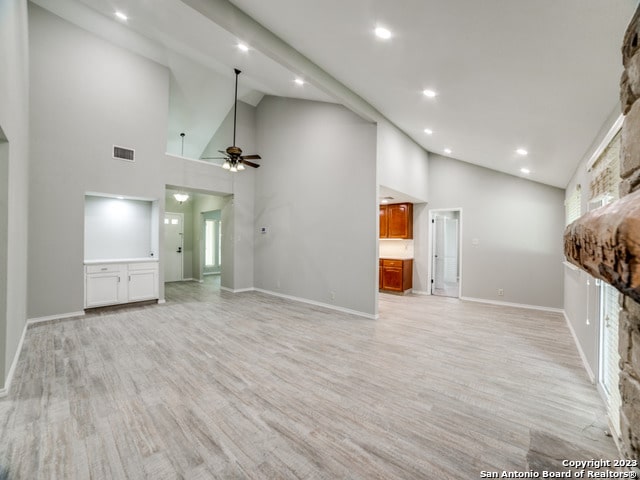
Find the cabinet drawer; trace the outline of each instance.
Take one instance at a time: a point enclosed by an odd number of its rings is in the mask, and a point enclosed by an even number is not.
[[[402,260],[394,260],[384,259],[383,262],[383,266],[386,267],[396,267],[400,268],[404,265]]]
[[[86,265],[86,273],[90,274],[95,273],[102,273],[119,272],[122,264],[113,263],[115,264],[106,264]]]
[[[158,269],[158,263],[156,262],[141,262],[137,263],[129,263],[128,266],[128,271],[147,270],[152,270],[157,271]]]

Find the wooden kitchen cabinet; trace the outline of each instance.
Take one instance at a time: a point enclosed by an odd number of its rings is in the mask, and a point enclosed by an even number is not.
[[[395,292],[404,292],[412,288],[412,269],[413,259],[380,259],[380,290],[385,290]]]
[[[379,217],[380,221],[380,238],[401,239],[413,239],[413,204],[409,203],[396,204],[380,205],[380,213]]]

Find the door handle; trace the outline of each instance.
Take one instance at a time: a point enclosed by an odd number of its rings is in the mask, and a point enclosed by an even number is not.
[[[177,249],[176,253],[182,253],[182,247],[178,247],[178,249]]]

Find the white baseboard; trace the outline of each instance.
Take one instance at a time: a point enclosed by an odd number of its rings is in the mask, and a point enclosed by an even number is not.
[[[250,288],[232,289],[227,287],[221,286],[220,289],[231,293],[240,293],[254,291],[257,290],[251,287]]]
[[[11,385],[20,354],[22,349],[28,326],[28,322],[25,322],[22,334],[20,339],[10,368],[7,376],[5,382],[4,388],[0,388],[0,397],[4,397],[8,395]]]
[[[32,318],[27,320],[28,325],[40,323],[55,320],[82,316],[86,315],[84,311],[79,311],[77,312],[73,312],[61,314]]]
[[[167,301],[163,298],[164,299],[158,299],[158,304],[165,304],[166,302]]]
[[[379,316],[378,314],[370,314],[363,312],[345,308],[334,305],[294,296],[284,294],[272,291],[258,288],[254,288],[255,291],[274,296],[303,303],[326,308],[344,313],[356,315],[370,319],[377,320]]]
[[[596,377],[589,364],[580,343],[570,320],[567,315],[565,311],[563,311],[564,318],[573,338],[575,344],[586,371],[589,377],[592,384],[596,384]]]
[[[427,291],[415,290],[414,291],[412,288],[411,293],[418,295],[426,295],[430,296],[431,294],[431,293]]]
[[[564,313],[564,309],[541,306],[524,304],[506,302],[484,299],[469,297],[460,297],[461,300],[495,305],[512,307],[528,309],[551,312],[556,313]]]

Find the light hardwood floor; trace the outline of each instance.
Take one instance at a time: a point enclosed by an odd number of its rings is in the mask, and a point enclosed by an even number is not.
[[[380,320],[373,321],[254,292],[235,294],[220,291],[208,283],[167,284],[167,304],[111,311],[29,327],[9,397],[0,400],[0,478],[23,479],[305,478],[394,479],[476,479],[482,470],[525,470],[532,437],[569,443],[601,457],[617,457],[613,441],[604,435],[604,410],[594,386],[589,383],[563,318],[558,314],[478,304],[440,297],[380,295]]]

